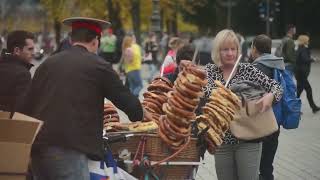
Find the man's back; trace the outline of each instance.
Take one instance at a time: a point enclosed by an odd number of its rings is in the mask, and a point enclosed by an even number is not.
[[[31,91],[27,112],[30,115],[44,121],[44,125],[37,138],[35,144],[40,145],[57,145],[63,147],[71,148],[95,157],[101,155],[102,151],[102,140],[98,137],[102,137],[103,111],[104,96],[113,102],[116,106],[125,111],[129,111],[124,102],[135,107],[139,107],[139,102],[128,95],[128,90],[122,87],[122,83],[112,69],[110,65],[96,55],[87,51],[83,46],[75,46],[70,49],[57,54],[47,59],[38,69],[35,74]],[[134,118],[133,112],[127,116],[130,116]]]
[[[289,63],[293,65],[295,65],[296,60],[295,53],[295,46],[294,41],[291,37],[287,36],[285,36],[282,41],[282,46],[283,50],[282,48],[282,53],[284,60],[285,63]]]

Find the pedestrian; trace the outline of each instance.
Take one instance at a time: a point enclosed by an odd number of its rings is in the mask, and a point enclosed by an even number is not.
[[[124,37],[122,46],[123,58],[123,65],[126,76],[126,82],[128,85],[131,92],[137,97],[139,97],[140,92],[143,87],[141,75],[141,49],[139,45],[135,42],[135,37],[132,35],[128,35]]]
[[[195,51],[195,49],[193,45],[191,44],[186,44],[180,48],[177,52],[176,56],[176,60],[177,66],[174,72],[165,74],[164,77],[168,78],[173,84],[177,78],[180,71],[181,71],[180,66],[180,64],[181,60],[185,60],[192,61]],[[198,63],[199,61],[199,54],[197,54],[195,62]]]
[[[184,43],[182,39],[177,37],[172,37],[169,41],[169,45],[168,45],[170,49],[167,54],[163,62],[161,69],[161,71],[163,70],[162,74],[169,74],[174,72],[177,66],[176,61],[176,54],[179,49],[184,45]]]
[[[251,57],[253,65],[258,69],[268,76],[269,78],[274,79],[273,75],[274,69],[285,70],[285,65],[282,57],[277,57],[271,54],[271,50],[272,40],[266,35],[262,34],[257,36],[253,40],[251,48]],[[278,146],[278,139],[280,131],[280,127],[276,132],[264,138],[262,144],[262,152],[260,165],[260,169],[259,180],[274,180],[273,171],[274,170],[273,163],[274,159]]]
[[[169,35],[165,32],[163,32],[162,35],[162,37],[159,44],[160,44],[161,52],[160,51],[161,55],[161,59],[164,59],[168,51],[168,49]]]
[[[0,89],[0,110],[4,110],[14,112],[16,111],[21,112],[21,109],[24,103],[26,94],[30,86],[31,82],[31,74],[29,70],[33,66],[31,62],[34,56],[34,35],[30,32],[19,30],[9,33],[6,45],[7,49],[3,49],[0,60],[0,80],[1,84]]]
[[[235,65],[237,59],[240,53],[240,45],[237,37],[233,31],[227,29],[219,32],[214,39],[214,45],[212,51],[212,58],[215,64],[208,64],[204,67],[207,72],[208,83],[204,90],[206,99],[209,98],[213,89],[218,86],[213,82],[216,80],[221,81],[222,84],[225,84],[230,75],[231,79],[227,87],[229,88],[237,82],[245,80],[250,81],[259,85],[267,92],[261,99],[257,101],[257,106],[261,106],[261,113],[271,107],[274,100],[279,101],[282,95],[282,88],[276,81],[271,79],[252,65],[248,63],[239,63],[239,64],[234,74],[230,74]],[[215,158],[216,173],[219,180],[254,180],[258,178],[259,168],[261,155],[262,143],[260,142],[239,140],[232,135],[230,131],[227,131],[223,140],[223,144],[216,149]]]
[[[105,30],[101,39],[100,50],[99,55],[108,62],[112,64],[116,63],[115,55],[116,51],[116,46],[117,38],[113,33],[113,32],[112,28],[109,28]]]
[[[145,52],[143,60],[143,63],[147,65],[149,70],[148,80],[149,84],[153,78],[153,77],[157,71],[157,67],[158,61],[157,59],[158,55],[159,44],[158,46],[156,34],[154,32],[150,32],[144,44],[144,48]]]
[[[306,35],[300,35],[298,38],[298,43],[297,58],[295,71],[295,75],[297,82],[297,97],[301,97],[300,96],[304,89],[305,91],[306,89],[306,93],[308,101],[313,113],[319,112],[320,108],[320,107],[317,106],[314,101],[312,92],[312,88],[308,80],[308,77],[310,73],[311,69],[311,64],[313,61],[309,47],[309,37]]]
[[[65,50],[48,57],[38,68],[35,73],[31,88],[29,92],[26,106],[24,112],[28,115],[44,121],[43,127],[38,134],[32,147],[31,159],[34,176],[37,180],[89,180],[88,159],[97,160],[102,160],[104,156],[103,143],[103,106],[105,98],[109,100],[117,107],[126,113],[131,121],[143,120],[143,109],[139,101],[128,89],[124,87],[117,74],[110,65],[97,55],[98,48],[102,29],[108,27],[109,23],[105,21],[91,18],[78,17],[64,19],[63,23],[72,27],[71,38],[73,43],[71,48]]]
[[[282,48],[281,53],[282,51],[282,56],[284,59],[285,64],[286,66],[286,70],[289,70],[294,76],[294,70],[296,62],[296,58],[295,45],[293,38],[296,33],[296,28],[295,26],[290,24],[287,28],[286,35],[282,40],[281,47]]]

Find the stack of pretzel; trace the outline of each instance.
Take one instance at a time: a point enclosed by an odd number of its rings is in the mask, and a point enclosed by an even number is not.
[[[168,99],[167,94],[168,92],[173,90],[172,88],[173,84],[167,78],[163,77],[156,77],[151,83],[148,87],[146,92],[143,94],[144,98],[142,104],[145,110],[149,112],[152,115],[148,118],[146,118],[142,121],[154,121],[157,123],[159,123],[160,114],[161,115],[165,114],[164,113],[162,109],[162,105],[167,102]]]
[[[174,84],[173,91],[168,92],[168,102],[164,104],[162,108],[165,114],[160,117],[160,122],[159,126],[158,133],[161,138],[171,149],[176,150],[180,149],[181,146],[185,144],[187,139],[191,133],[191,123],[193,119],[194,121],[196,116],[194,112],[203,94],[202,88],[207,84],[206,73],[198,67],[189,61],[181,61],[183,69],[179,74]]]
[[[108,125],[114,123],[119,123],[120,121],[120,120],[116,107],[110,102],[104,104],[104,128],[107,129]]]
[[[223,142],[222,138],[224,137],[225,132],[229,129],[230,123],[234,118],[236,111],[240,110],[240,100],[237,95],[236,95],[230,90],[224,87],[220,81],[213,81],[217,86],[217,88],[213,90],[210,97],[208,101],[203,108],[203,114],[196,118],[198,125],[198,129],[201,131],[207,129],[206,135],[205,137],[208,144],[207,151],[212,154],[215,152],[216,147],[220,146]]]

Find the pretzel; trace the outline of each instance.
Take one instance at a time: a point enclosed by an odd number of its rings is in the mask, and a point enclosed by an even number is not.
[[[153,83],[149,85],[147,89],[148,91],[157,90],[161,91],[162,92],[167,92],[172,90],[172,88],[168,86],[161,83]]]
[[[219,114],[223,119],[224,120],[228,122],[231,122],[232,118],[232,117],[229,116],[225,111],[215,104],[212,104],[215,102],[209,102],[211,103],[207,103],[205,107],[202,108],[208,108],[213,112],[215,112]],[[215,117],[219,118],[218,116]],[[220,118],[219,120],[221,120]]]
[[[185,68],[186,70],[186,71],[190,72],[196,76],[202,79],[206,79],[207,74],[206,71],[205,71],[201,69],[196,67],[189,66]]]
[[[172,87],[173,85],[171,81],[167,78],[162,76],[163,77],[158,76],[154,78],[153,81],[160,81],[158,80],[165,82],[168,86]]]
[[[184,134],[188,134],[189,133],[190,135],[191,129],[190,125],[188,128],[187,128],[179,126],[178,126],[171,120],[167,117],[165,118],[167,118],[166,121],[172,128],[174,130],[180,133]]]
[[[161,113],[161,108],[158,107],[155,103],[151,102],[142,102],[142,106],[143,104],[145,109],[146,107],[148,110],[152,109],[151,113],[152,112],[161,114],[159,113]]]
[[[199,98],[195,99],[192,99],[188,98],[188,94],[187,94],[180,89],[176,87],[172,88],[174,89],[174,95],[179,97],[179,98],[185,102],[186,102],[194,106],[197,106],[200,100]]]
[[[168,138],[168,137],[165,133],[164,134],[165,130],[163,123],[162,124],[160,120],[160,125],[158,129],[158,134],[160,137],[170,148],[175,149],[182,145],[184,143],[184,139],[176,140],[178,139],[173,140]]]
[[[119,118],[106,118],[108,119],[104,119],[103,123],[104,121],[104,125],[106,123],[115,122],[119,122]]]
[[[190,123],[190,121],[184,117],[179,116],[174,114],[170,111],[168,109],[167,104],[164,104],[163,107],[163,111],[165,112],[169,119],[173,121],[176,125],[184,127],[189,127]]]
[[[220,87],[216,89],[216,91],[211,92],[214,93],[214,92],[217,93],[221,94],[221,96],[232,103],[236,108],[238,111],[240,108],[240,102],[239,98],[235,95],[232,94],[234,93],[230,93],[223,88]]]
[[[207,131],[208,138],[217,146],[220,146],[222,143],[223,142],[219,135],[211,128],[210,127]],[[201,122],[197,124],[199,125],[198,126],[200,130],[202,130],[206,129],[208,125],[204,124],[206,123]]]
[[[177,138],[185,138],[191,135],[189,134],[192,132],[188,131],[190,132],[187,131],[186,133],[182,133],[179,131],[179,127],[177,130],[172,127],[174,126],[172,126],[167,122],[169,121],[166,116],[161,116],[160,119],[160,125],[162,122],[164,129],[165,127],[166,132],[171,134],[172,135]]]
[[[207,82],[207,80],[206,79],[202,79],[196,76],[187,70],[186,71],[182,71],[182,74],[187,78],[189,82],[196,84],[198,84],[203,87],[206,86]]]
[[[207,114],[202,114],[204,115],[197,116],[196,122],[197,120],[198,124],[199,122],[203,122],[208,125],[220,135],[224,135],[224,133],[221,129],[221,125],[217,123],[215,123],[209,118]]]
[[[150,98],[144,98],[143,102],[146,103],[152,102],[153,104],[157,105],[158,108],[161,109],[162,105],[160,102],[154,99]]]
[[[184,108],[183,105],[182,105],[174,99],[173,98],[169,98],[168,100],[168,104],[171,106],[175,106],[180,108]]]
[[[235,111],[230,108],[231,107],[224,106],[221,104],[215,101],[211,101],[209,104],[209,106],[213,106],[218,107],[219,110],[218,111],[221,115],[225,116],[225,119],[229,122],[234,119]]]
[[[188,119],[195,119],[195,115],[196,116],[194,112],[192,111],[193,112],[189,111],[186,111],[182,109],[175,106],[172,106],[168,105],[169,109],[169,111],[173,112],[173,113],[183,117],[186,117]]]
[[[182,75],[178,77],[176,81],[178,81],[185,85],[185,86],[191,90],[196,91],[202,91],[202,87],[198,84],[195,84],[189,81],[188,80],[182,73]]]
[[[172,98],[173,99],[183,106],[186,110],[194,111],[194,110],[196,106],[197,105],[188,104],[190,103],[186,102],[183,100],[178,92],[174,92],[172,91],[168,93],[169,98]]]
[[[189,96],[193,98],[198,98],[202,96],[203,96],[203,95],[202,91],[194,91],[188,88],[182,83],[179,82],[181,81],[175,81],[175,83],[174,83],[176,88],[180,91],[179,92],[187,96]]]

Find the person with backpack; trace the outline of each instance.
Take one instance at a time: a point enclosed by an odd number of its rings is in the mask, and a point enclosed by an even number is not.
[[[273,78],[273,70],[276,69],[285,70],[285,65],[282,57],[277,57],[271,54],[271,45],[272,41],[268,36],[264,35],[259,35],[254,38],[252,45],[251,54],[251,58],[253,61],[253,65],[268,76],[269,78]],[[260,180],[274,180],[273,173],[273,161],[277,150],[278,144],[278,140],[280,129],[264,139],[262,147],[262,152],[260,166]]]
[[[281,100],[273,105],[273,110],[279,126],[282,125],[284,128],[289,129],[297,128],[300,118],[301,103],[300,99],[296,98],[296,90],[294,82],[291,75],[289,73],[285,68],[285,64],[282,57],[277,57],[271,54],[271,46],[272,42],[270,38],[266,35],[262,34],[255,37],[252,43],[251,55],[251,59],[253,60],[252,64],[270,78],[275,80],[280,83],[283,89],[283,95]],[[273,162],[278,145],[278,140],[280,129],[272,134],[264,138],[262,146],[262,151],[260,167],[260,174],[259,176],[260,180],[274,180],[273,171]]]
[[[296,64],[295,75],[297,82],[297,97],[301,97],[300,96],[303,90],[306,90],[306,93],[309,104],[312,109],[312,112],[315,113],[319,111],[320,109],[315,103],[313,99],[312,90],[311,86],[308,80],[308,77],[310,73],[311,68],[311,64],[313,60],[311,57],[311,54],[308,46],[309,44],[309,37],[306,35],[300,35],[298,38],[298,42],[297,59]]]

